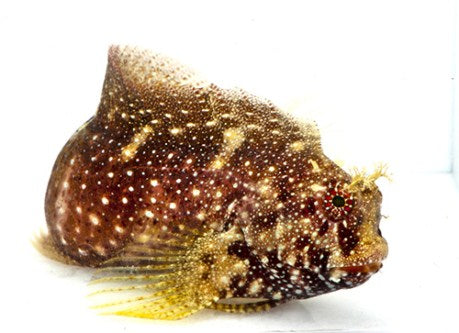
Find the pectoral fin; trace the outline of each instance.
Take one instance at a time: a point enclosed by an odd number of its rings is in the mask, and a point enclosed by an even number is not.
[[[246,269],[241,263],[227,253],[227,240],[231,241],[231,237],[222,238],[222,234],[209,231],[204,233],[192,233],[165,240],[161,243],[156,240],[154,245],[150,242],[135,243],[128,246],[122,254],[104,263],[102,268],[97,272],[97,277],[90,283],[98,285],[105,284],[105,288],[93,292],[91,296],[113,296],[113,300],[97,304],[94,308],[109,310],[104,313],[154,319],[180,319],[202,309],[211,307],[220,297],[225,289],[229,287],[230,276]]]

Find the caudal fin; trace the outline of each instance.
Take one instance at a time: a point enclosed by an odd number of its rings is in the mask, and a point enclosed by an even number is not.
[[[47,230],[41,229],[32,236],[31,242],[35,249],[43,255],[48,258],[65,264],[72,265],[77,265],[77,263],[57,250]]]

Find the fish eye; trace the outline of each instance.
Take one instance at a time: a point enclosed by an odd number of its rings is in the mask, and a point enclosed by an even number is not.
[[[351,212],[355,204],[355,200],[351,193],[347,192],[340,183],[334,183],[330,184],[329,188],[324,197],[323,204],[327,215],[331,220],[335,221],[339,221],[345,219]]]

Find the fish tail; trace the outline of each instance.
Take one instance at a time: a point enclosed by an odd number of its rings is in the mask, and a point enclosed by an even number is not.
[[[31,241],[33,247],[40,253],[44,256],[52,260],[68,265],[77,265],[77,263],[73,260],[59,251],[56,247],[50,235],[47,230],[41,229],[32,236]]]

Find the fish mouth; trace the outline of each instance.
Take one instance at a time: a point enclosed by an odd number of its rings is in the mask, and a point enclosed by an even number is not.
[[[362,273],[367,274],[372,274],[378,272],[382,267],[383,266],[381,262],[376,262],[378,263],[371,263],[362,265],[337,267],[333,268],[332,270],[336,272],[339,271],[343,273],[352,274]]]

